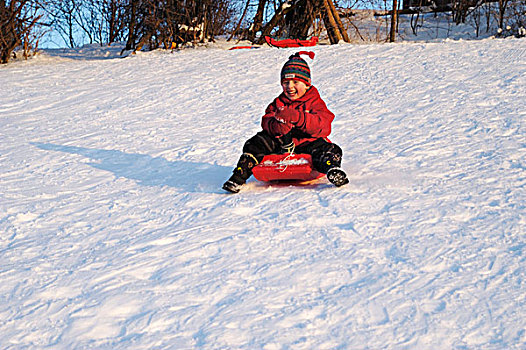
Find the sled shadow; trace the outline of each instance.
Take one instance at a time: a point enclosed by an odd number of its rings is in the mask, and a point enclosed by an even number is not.
[[[95,168],[113,173],[118,177],[122,177],[136,181],[139,185],[150,186],[167,186],[180,189],[184,192],[223,193],[221,186],[224,181],[230,174],[231,168],[213,164],[182,161],[169,161],[161,157],[154,157],[142,154],[133,154],[115,150],[93,149],[71,146],[65,146],[46,143],[30,143],[43,150],[61,152],[79,155],[89,158],[94,161],[87,164]]]
[[[263,182],[255,184],[256,188],[267,188],[271,187],[278,188],[290,188],[305,189],[309,190],[314,189],[320,189],[327,188],[333,186],[320,179],[312,179],[314,180],[300,181],[288,180]]]

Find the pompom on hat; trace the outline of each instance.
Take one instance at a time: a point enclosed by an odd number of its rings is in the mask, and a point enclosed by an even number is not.
[[[311,76],[310,69],[307,63],[300,55],[308,55],[311,60],[315,58],[315,53],[311,51],[300,51],[289,57],[288,61],[284,65],[281,71],[281,82],[289,80],[298,80],[304,82],[307,86],[311,86]]]

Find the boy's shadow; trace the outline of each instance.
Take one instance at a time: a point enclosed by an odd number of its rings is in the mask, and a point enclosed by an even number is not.
[[[142,154],[132,154],[114,150],[93,149],[71,146],[65,146],[46,143],[30,143],[43,150],[63,152],[73,154],[82,155],[95,161],[88,163],[92,167],[114,173],[118,177],[122,177],[134,180],[144,186],[168,186],[179,189],[185,192],[222,193],[221,186],[225,179],[229,177],[232,168],[212,164],[181,161],[168,161],[161,157],[153,157]]]

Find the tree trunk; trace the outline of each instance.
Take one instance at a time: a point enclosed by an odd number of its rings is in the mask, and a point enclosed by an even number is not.
[[[509,0],[499,0],[498,3],[499,7],[498,20],[498,25],[500,29],[504,29],[504,17],[508,3]]]
[[[317,11],[316,3],[311,0],[299,0],[295,9],[287,14],[285,17],[285,22],[287,27],[289,31],[289,37],[291,38],[304,40],[308,38],[309,32],[315,19]]]
[[[328,0],[318,0],[321,1],[322,13],[323,18],[324,22],[329,38],[331,44],[338,44],[342,39],[341,34],[335,20],[331,10],[328,3]]]
[[[271,31],[286,14],[295,8],[296,4],[290,4],[289,1],[284,1],[281,5],[276,12],[272,18],[263,29],[262,32],[261,36],[257,42],[259,44],[263,44],[265,41],[264,37],[270,35]],[[290,5],[288,6],[283,6],[285,5]]]
[[[13,0],[7,5],[4,0],[0,1],[0,63],[4,64],[8,62],[13,52],[22,42],[22,36],[31,29],[34,23],[30,25],[24,23],[27,18],[24,19],[21,13],[28,0],[17,1]]]
[[[262,26],[264,11],[267,1],[268,0],[259,0],[258,6],[255,17],[254,16],[254,21],[248,33],[248,40],[254,43],[257,32],[261,30]]]
[[[245,6],[244,10],[236,27],[231,34],[231,36],[226,40],[229,41],[233,38],[233,37],[237,31],[238,31],[245,16],[247,12],[247,10],[250,4],[250,0],[247,0],[247,2]]]
[[[350,39],[346,30],[341,20],[337,10],[332,0],[327,0],[327,2],[333,16],[337,26],[344,41],[348,43],[350,43]]]
[[[122,51],[127,50],[131,50],[135,48],[135,30],[136,24],[137,4],[137,0],[131,0],[130,16],[130,20],[128,28],[128,37],[125,49]]]
[[[395,42],[396,40],[396,30],[398,19],[398,0],[393,0],[393,9],[391,17],[391,24],[389,41],[391,42]]]

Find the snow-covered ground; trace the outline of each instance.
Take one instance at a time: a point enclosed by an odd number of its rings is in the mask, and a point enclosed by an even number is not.
[[[293,51],[264,48],[254,50],[192,49],[172,53],[157,51],[113,60],[111,50],[97,56],[91,51],[52,51],[27,61],[0,67],[0,349],[506,349],[526,349],[526,39],[486,40],[479,41],[319,46],[311,65],[314,83],[336,117],[331,138],[344,149],[344,165],[351,184],[335,189],[324,178],[309,186],[270,185],[251,180],[237,196],[220,190],[240,155],[243,142],[257,131],[264,108],[280,92],[279,69]]]
[[[451,40],[469,40],[487,38],[498,34],[498,26],[495,14],[499,11],[495,9],[496,3],[489,3],[485,6],[479,7],[477,11],[471,12],[464,22],[457,25],[454,20],[451,12],[440,12],[436,13],[428,12],[413,15],[407,14],[399,15],[398,20],[396,41],[415,42],[413,41],[440,42],[447,38]],[[379,10],[365,10],[353,9],[350,15],[342,15],[342,21],[348,32],[350,39],[353,43],[374,42],[385,42],[389,36],[391,18],[387,15],[383,16],[377,15],[386,12]],[[321,36],[321,40],[329,42],[325,31]],[[515,22],[507,18],[504,22],[506,26]],[[518,34],[512,31],[502,33],[506,36]]]

